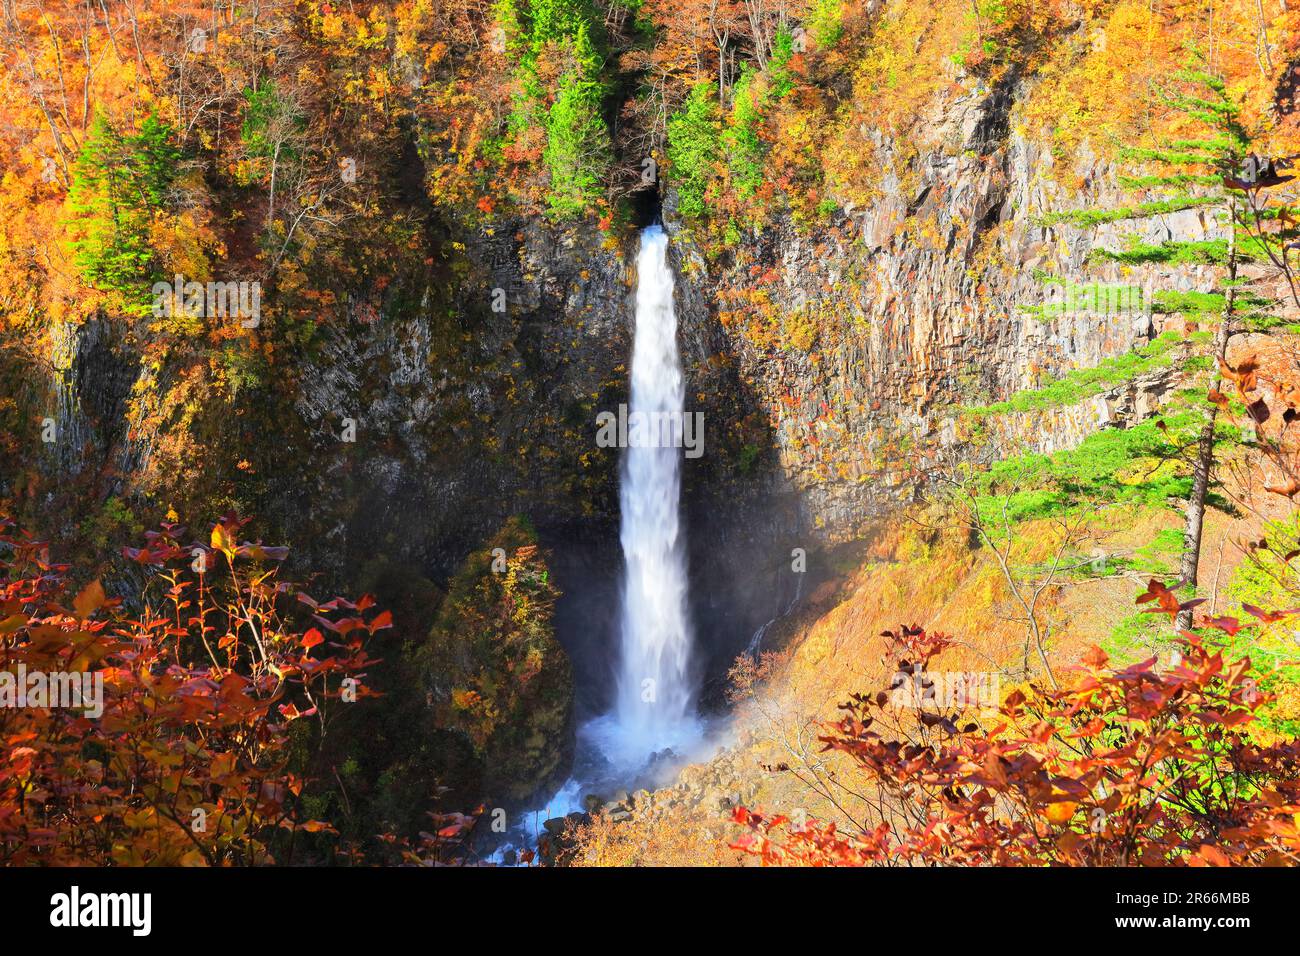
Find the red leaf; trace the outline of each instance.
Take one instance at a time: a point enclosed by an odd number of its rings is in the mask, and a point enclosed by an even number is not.
[[[1243,627],[1236,617],[1226,617],[1206,618],[1202,623],[1206,626],[1211,627],[1226,632],[1229,636],[1233,636],[1243,629]]]

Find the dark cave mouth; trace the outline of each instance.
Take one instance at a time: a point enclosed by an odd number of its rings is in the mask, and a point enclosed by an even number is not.
[[[638,230],[662,222],[662,199],[657,184],[641,188],[630,194],[629,201],[632,223]]]

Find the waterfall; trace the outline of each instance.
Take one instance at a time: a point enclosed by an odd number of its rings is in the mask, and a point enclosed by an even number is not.
[[[680,439],[684,408],[684,381],[676,339],[677,325],[673,302],[673,278],[667,255],[668,239],[661,226],[646,227],[641,236],[628,420],[671,424],[674,434],[669,437],[657,424],[651,435],[633,429],[625,451],[620,495],[622,548],[625,561],[621,631],[621,660],[616,714],[626,749],[644,754],[690,737],[695,727],[683,528],[679,511],[682,454]]]
[[[522,816],[510,839],[496,847],[492,860],[503,863],[517,847],[534,847],[543,820],[585,810],[584,794],[609,794],[619,787],[660,785],[644,774],[661,772],[664,765],[648,758],[670,747],[679,759],[700,758],[706,727],[696,716],[683,529],[679,512],[682,458],[702,452],[702,415],[688,421],[684,412],[684,379],[677,346],[672,274],[667,258],[668,238],[660,226],[650,226],[641,235],[629,404],[620,411],[623,458],[620,494],[622,547],[625,563],[621,617],[621,657],[614,710],[586,722],[579,728],[573,776],[533,814]],[[686,427],[691,423],[700,443],[687,440]]]
[[[796,575],[796,587],[794,595],[786,606],[784,610],[778,610],[775,616],[759,627],[752,637],[744,652],[757,662],[760,655],[762,642],[771,626],[789,614],[798,603],[802,593],[803,584],[805,575],[800,573]]]

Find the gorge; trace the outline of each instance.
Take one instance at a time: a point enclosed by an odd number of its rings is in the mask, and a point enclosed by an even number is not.
[[[1284,624],[1250,612],[1300,605],[1292,570],[1291,358],[1298,333],[1290,173],[1251,159],[1300,153],[1298,14],[1277,0],[1225,0],[1228,8],[1118,0],[906,3],[901,0],[370,0],[197,7],[146,0],[76,16],[17,1],[0,21],[0,141],[0,513],[49,547],[47,574],[65,580],[49,615],[101,642],[169,619],[154,667],[184,670],[186,694],[244,679],[281,748],[199,763],[295,775],[285,812],[310,829],[247,854],[306,854],[311,863],[516,860],[553,836],[549,863],[736,863],[755,806],[832,822],[869,845],[879,807],[860,780],[862,751],[823,749],[845,716],[887,687],[897,657],[995,677],[1009,698],[1064,687],[1100,646],[1116,668],[1167,662],[1179,637],[1150,609],[1204,598],[1206,619],[1259,621],[1224,638],[1226,653],[1278,665],[1256,743],[1269,747],[1298,729]],[[225,634],[187,619],[221,575],[242,574]],[[222,291],[188,307],[152,308],[151,289]],[[1199,509],[1206,531],[1183,575],[1184,526]],[[266,587],[278,617],[254,626],[248,593]],[[158,854],[171,864],[195,849],[183,831]],[[339,654],[363,690],[344,703]],[[256,322],[223,301],[256,303]],[[899,707],[869,725],[897,729]],[[223,791],[205,778],[185,798]],[[27,553],[17,530],[4,558]]]

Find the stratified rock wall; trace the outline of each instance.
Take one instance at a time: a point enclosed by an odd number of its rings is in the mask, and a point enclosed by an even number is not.
[[[1118,249],[1121,233],[1136,233],[1145,241],[1213,238],[1220,229],[1207,213],[1191,210],[1087,230],[1067,224],[1046,225],[1043,216],[1064,210],[1121,206],[1113,169],[1098,163],[1085,178],[1082,192],[1069,192],[1053,180],[1051,152],[1011,130],[1016,101],[1013,87],[936,104],[928,141],[903,186],[895,176],[882,183],[883,198],[868,208],[845,209],[834,228],[810,236],[779,227],[746,238],[735,268],[710,271],[714,289],[746,284],[755,267],[775,274],[767,281],[775,312],[787,316],[806,310],[817,316],[817,334],[809,350],[756,348],[740,334],[728,337],[742,373],[772,425],[774,456],[769,489],[795,495],[805,534],[836,540],[858,534],[873,517],[910,497],[928,472],[965,458],[988,458],[1071,447],[1097,426],[1117,427],[1155,411],[1167,384],[1157,379],[1090,400],[1079,406],[997,421],[983,444],[975,448],[955,418],[961,405],[987,403],[1145,344],[1164,330],[1159,316],[1139,313],[1034,315],[1024,309],[1046,305],[1045,278],[1150,287],[1155,271],[1086,263],[1094,245]],[[1162,277],[1190,288],[1207,287],[1210,277],[1193,266]]]

